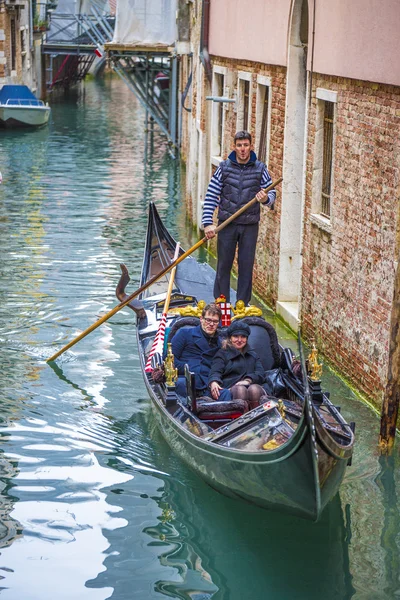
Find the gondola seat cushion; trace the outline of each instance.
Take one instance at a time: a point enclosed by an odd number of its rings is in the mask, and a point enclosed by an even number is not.
[[[210,420],[233,419],[240,416],[249,410],[248,402],[238,399],[224,402],[214,401],[210,398],[205,396],[197,399],[197,416],[202,420]]]

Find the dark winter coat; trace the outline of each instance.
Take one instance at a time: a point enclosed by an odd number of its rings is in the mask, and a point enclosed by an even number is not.
[[[224,221],[253,198],[260,191],[262,175],[265,168],[265,164],[257,160],[254,152],[251,152],[249,161],[244,164],[238,164],[236,157],[236,152],[232,152],[227,160],[220,163],[223,185],[220,199],[218,217],[219,222]],[[254,204],[241,215],[235,219],[235,224],[254,224],[259,222],[260,218],[260,205],[258,201]]]
[[[171,349],[174,356],[174,363],[179,375],[184,375],[184,367],[187,363],[191,371],[195,374],[196,389],[205,389],[207,386],[209,373],[212,361],[215,355],[221,346],[219,338],[217,338],[217,345],[213,347],[210,346],[199,325],[193,328],[183,328],[177,331],[172,340],[171,345]]]
[[[216,353],[212,362],[211,368],[208,380],[209,386],[214,380],[225,388],[229,388],[245,378],[251,379],[252,383],[261,384],[264,382],[264,368],[256,352],[247,345],[243,352],[233,348],[229,347],[220,350]]]

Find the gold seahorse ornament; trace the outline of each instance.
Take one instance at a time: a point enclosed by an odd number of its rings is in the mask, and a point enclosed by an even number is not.
[[[246,306],[243,300],[237,300],[235,308],[232,308],[234,315],[232,318],[232,321],[240,318],[252,316],[262,316],[262,310],[257,307],[252,305],[250,306]]]
[[[178,314],[181,316],[188,316],[201,317],[203,310],[207,303],[203,300],[199,300],[198,304],[195,306],[190,305],[179,307],[169,309],[168,314]]]

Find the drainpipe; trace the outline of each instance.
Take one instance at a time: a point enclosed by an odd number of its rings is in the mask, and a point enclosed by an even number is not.
[[[207,79],[211,84],[212,80],[212,70],[211,61],[208,50],[209,36],[209,27],[210,5],[210,0],[203,0],[202,7],[201,35],[200,40],[200,60],[204,67]]]
[[[31,57],[30,55],[30,59],[31,63],[34,60],[32,56],[33,51],[34,47],[33,42],[33,4],[32,0],[28,3],[29,5],[29,46]]]
[[[311,106],[312,96],[313,71],[314,65],[314,57],[315,35],[315,22],[316,4],[316,0],[314,0],[313,5],[313,12],[312,33],[312,41],[311,54],[310,75],[310,80],[309,101],[309,106]]]

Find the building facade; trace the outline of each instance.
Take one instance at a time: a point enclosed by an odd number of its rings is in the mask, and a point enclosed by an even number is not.
[[[190,3],[190,36],[192,56],[181,57],[182,95],[191,73],[192,85],[184,100],[188,110],[182,110],[182,154],[187,166],[187,207],[194,221],[199,224],[208,181],[215,167],[230,153],[234,131],[247,128],[253,136],[255,153],[266,162],[273,179],[283,177],[274,211],[263,210],[254,275],[254,289],[296,330],[299,326],[305,339],[315,339],[326,358],[379,406],[386,388],[390,357],[389,346],[398,253],[400,153],[400,67],[398,63],[400,14],[397,0],[363,2],[359,0],[280,0],[251,0],[244,8],[241,0],[195,0]]]
[[[42,83],[42,71],[41,52],[42,38],[46,29],[44,15],[46,11],[46,3],[35,3],[31,0],[0,0],[0,87],[5,84],[25,84],[39,97],[43,94]]]

